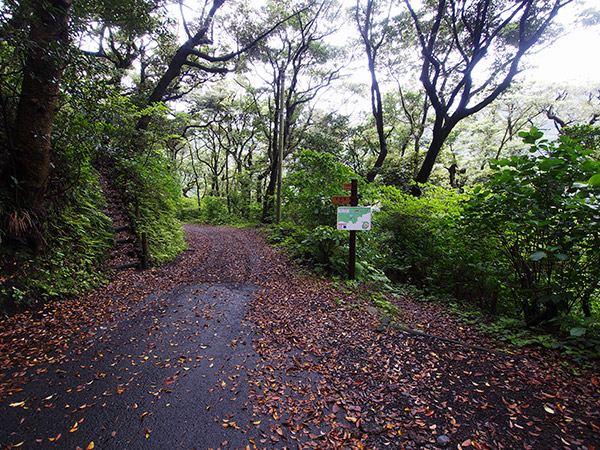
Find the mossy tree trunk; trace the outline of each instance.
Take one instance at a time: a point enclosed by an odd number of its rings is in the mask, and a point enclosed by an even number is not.
[[[15,203],[18,213],[28,218],[20,223],[26,223],[27,227],[15,227],[36,251],[41,251],[43,242],[40,231],[46,216],[45,199],[48,181],[51,173],[51,132],[56,113],[60,81],[64,65],[64,46],[68,41],[68,17],[72,0],[47,0],[34,3],[22,83],[15,125],[15,145],[13,150],[14,172],[16,182],[15,191]]]

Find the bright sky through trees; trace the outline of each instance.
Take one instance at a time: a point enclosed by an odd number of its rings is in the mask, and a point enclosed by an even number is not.
[[[562,27],[559,37],[545,48],[537,49],[523,58],[520,65],[522,73],[515,78],[515,82],[520,82],[562,85],[587,85],[600,83],[600,58],[596,58],[596,49],[600,47],[600,24],[585,27],[575,21],[581,10],[600,10],[600,0],[582,0],[566,7],[559,13],[557,21]],[[363,116],[368,111],[369,105],[364,102],[363,94],[343,90],[334,95],[330,92],[321,100],[332,101],[343,114]],[[339,83],[369,86],[370,77],[366,64],[366,56],[357,53],[354,60],[343,72],[343,76]],[[349,23],[332,37],[336,44],[352,41],[353,37],[359,38],[355,23]],[[356,0],[343,0],[344,5],[351,7],[356,5]],[[418,75],[412,81],[418,84]],[[382,84],[390,88],[383,79]]]
[[[600,60],[597,56],[597,50],[600,46],[600,24],[584,27],[578,23],[573,23],[573,12],[575,8],[580,11],[591,9],[600,11],[600,0],[584,0],[572,7],[565,8],[558,16],[558,22],[562,24],[564,28],[562,35],[550,46],[524,59],[529,67],[523,74],[524,78],[529,81],[539,81],[547,83],[563,83],[582,84],[600,81]]]
[[[537,80],[550,83],[558,83],[569,82],[578,84],[600,81],[600,59],[596,55],[597,50],[600,46],[600,25],[590,28],[580,28],[558,39],[552,46],[529,58],[529,62],[534,66],[525,73],[525,78],[529,80]]]

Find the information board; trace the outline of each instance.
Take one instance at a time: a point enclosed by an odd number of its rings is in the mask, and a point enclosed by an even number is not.
[[[371,207],[361,207],[357,206],[353,207],[338,207],[337,214],[337,230],[363,231],[371,230]]]

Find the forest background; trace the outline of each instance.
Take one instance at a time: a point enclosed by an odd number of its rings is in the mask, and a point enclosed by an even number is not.
[[[292,258],[316,270],[342,279],[347,272],[347,232],[338,231],[331,195],[343,195],[342,183],[359,179],[360,204],[375,206],[373,231],[358,234],[357,279],[376,288],[430,300],[446,299],[465,315],[491,318],[485,326],[514,343],[553,345],[584,361],[600,356],[600,245],[598,234],[600,175],[600,85],[594,83],[549,85],[524,76],[531,55],[568,32],[557,19],[568,16],[573,26],[599,29],[600,12],[590,2],[521,0],[509,3],[490,0],[445,0],[421,2],[382,0],[288,2],[284,1],[246,2],[218,0],[192,3],[151,0],[0,1],[0,219],[0,302],[6,312],[87,292],[106,280],[105,260],[115,241],[112,220],[105,214],[106,194],[101,187],[102,179],[114,187],[126,204],[137,237],[146,236],[151,265],[174,259],[185,247],[180,221],[266,227],[273,242],[284,246]]]

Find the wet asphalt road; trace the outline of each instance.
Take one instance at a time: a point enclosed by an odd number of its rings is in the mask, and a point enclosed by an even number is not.
[[[244,319],[248,303],[257,287],[249,284],[221,283],[182,286],[147,298],[138,309],[123,320],[101,327],[89,347],[61,362],[28,368],[38,374],[19,391],[0,404],[0,448],[51,449],[176,449],[245,448],[261,437],[249,402],[250,388],[247,375],[261,362],[252,347],[252,328]]]

